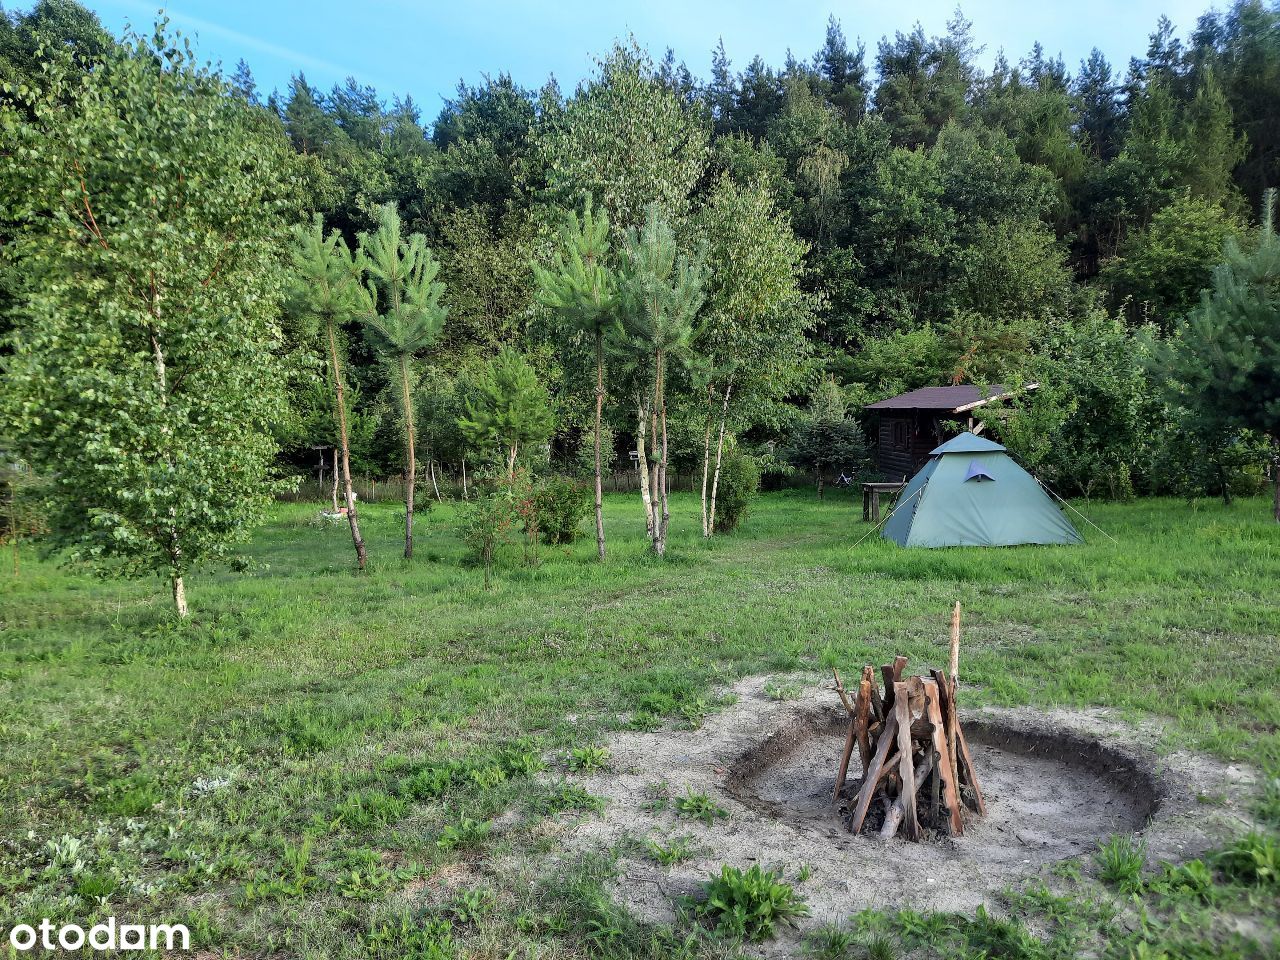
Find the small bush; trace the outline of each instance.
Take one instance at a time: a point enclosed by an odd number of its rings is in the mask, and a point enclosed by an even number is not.
[[[567,755],[566,762],[569,770],[577,772],[594,772],[601,771],[607,768],[610,755],[608,748],[592,746],[571,748]]]
[[[645,846],[650,857],[658,864],[668,867],[684,862],[694,856],[695,842],[692,837],[683,836],[672,839],[669,844],[664,844],[659,841],[652,839],[647,840]]]
[[[725,864],[718,876],[713,876],[706,886],[707,899],[696,906],[697,912],[711,921],[719,933],[757,942],[773,936],[777,923],[792,923],[794,918],[807,915],[808,908],[790,885],[782,881],[776,872],[763,870],[758,864],[745,871]]]
[[[540,532],[548,544],[566,544],[572,542],[579,534],[579,527],[591,508],[592,502],[588,485],[563,477],[553,477],[541,483],[535,492],[535,504]]]
[[[729,533],[737,529],[746,516],[750,505],[758,493],[760,484],[760,471],[753,458],[733,447],[725,452],[721,467],[716,500],[715,528],[717,532]]]
[[[675,804],[678,813],[683,816],[699,820],[708,825],[718,818],[728,818],[728,811],[717,804],[705,793],[693,793],[690,789],[685,796],[678,799]]]
[[[1258,833],[1250,833],[1217,855],[1214,859],[1216,866],[1228,880],[1268,888],[1280,888],[1280,842],[1271,837]]]
[[[1145,844],[1130,837],[1116,835],[1100,846],[1095,856],[1100,878],[1106,883],[1127,894],[1140,892],[1142,888],[1142,873],[1146,852]]]

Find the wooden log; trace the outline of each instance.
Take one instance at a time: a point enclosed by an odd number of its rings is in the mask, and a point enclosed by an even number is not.
[[[834,688],[847,713],[852,717],[854,713],[854,706],[850,701],[846,691],[843,685],[837,669],[833,667]]]
[[[960,637],[961,611],[960,601],[956,601],[951,620],[948,702],[948,706],[946,711],[950,766],[953,783],[958,784],[959,769],[956,757],[956,729],[958,725],[956,706],[956,693],[958,685],[958,664]]]
[[[871,713],[871,691],[874,687],[874,679],[864,674],[859,686],[854,723],[856,736],[859,749],[861,768],[865,775],[871,757],[870,736],[869,732]]]
[[[901,794],[888,808],[880,833],[881,839],[889,839],[895,836],[905,815],[905,805]],[[926,750],[924,756],[915,767],[914,776],[917,783],[921,782],[932,773],[936,775],[934,751]]]
[[[886,771],[885,762],[896,741],[897,725],[896,716],[890,715],[885,722],[884,730],[879,738],[875,753],[867,769],[854,811],[850,821],[850,832],[856,834],[860,831],[869,809],[872,799],[882,775]]]
[[[866,665],[863,669],[863,679],[871,684],[871,696],[872,714],[875,720],[883,722],[885,715],[883,701],[877,684],[875,680],[874,668],[870,665]]]
[[[963,729],[957,724],[957,738],[960,768],[972,794],[970,805],[979,815],[986,815],[986,806]]]
[[[942,800],[948,811],[949,830],[954,837],[963,834],[963,821],[960,809],[960,798],[958,781],[953,772],[955,765],[949,755],[949,745],[941,707],[940,690],[935,680],[927,680],[925,684],[927,700],[927,713],[932,726],[932,748],[939,756],[938,771],[942,776],[941,790]]]
[[[916,787],[912,757],[910,692],[907,683],[897,682],[894,686],[894,706],[897,738],[900,757],[899,762],[899,769],[902,781],[899,797],[903,804],[904,813],[902,829],[909,840],[918,840],[920,832],[916,808]]]
[[[882,666],[881,670],[884,681],[885,689],[883,704],[883,709],[886,716],[892,711],[895,693],[894,684],[901,680],[902,673],[907,663],[907,658],[898,654],[892,664]]]
[[[833,805],[837,803],[846,780],[849,763],[856,741],[856,719],[851,718],[848,725],[848,730],[841,760],[836,778],[832,801]]]

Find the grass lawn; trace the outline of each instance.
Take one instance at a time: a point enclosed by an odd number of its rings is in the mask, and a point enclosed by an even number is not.
[[[647,556],[639,499],[610,495],[606,507],[611,558],[598,566],[590,535],[567,548],[542,547],[539,566],[525,566],[518,547],[505,548],[490,591],[457,537],[455,509],[438,505],[418,523],[415,561],[401,560],[401,520],[392,504],[361,507],[372,568],[357,576],[346,526],[318,526],[316,505],[280,504],[244,551],[244,570],[202,572],[190,578],[191,623],[173,623],[162,584],[97,582],[24,557],[20,578],[0,582],[0,927],[40,917],[86,925],[96,915],[187,922],[199,945],[232,956],[451,957],[720,956],[733,950],[693,925],[674,932],[642,928],[602,898],[611,853],[556,866],[555,819],[589,814],[593,803],[555,759],[571,749],[597,745],[617,726],[696,722],[739,676],[879,664],[895,653],[942,665],[950,604],[959,599],[967,612],[961,665],[967,703],[1101,705],[1168,720],[1168,748],[1189,747],[1280,773],[1280,534],[1263,500],[1189,505],[1172,499],[1082,507],[1116,542],[1083,525],[1084,547],[905,550],[871,537],[851,500],[791,493],[763,496],[740,533],[703,544],[694,496],[675,496],[668,560]],[[1143,888],[1148,921],[1102,906],[1121,894],[1093,880],[1090,862],[1064,895],[1035,891],[1035,936],[996,920],[937,919],[924,935],[901,917],[858,918],[849,936],[887,935],[897,951],[1069,957],[1085,943],[1118,956],[1257,955],[1274,948],[1277,880],[1218,875],[1208,893]],[[846,956],[834,930],[825,956]],[[534,773],[551,756],[553,777]]]

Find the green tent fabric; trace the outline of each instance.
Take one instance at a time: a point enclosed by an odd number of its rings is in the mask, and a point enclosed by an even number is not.
[[[1026,544],[1071,544],[1083,542],[1081,536],[1036,480],[1008,456],[1004,446],[966,432],[931,451],[930,458],[903,491],[881,534],[902,546],[938,547],[953,546],[992,546]]]

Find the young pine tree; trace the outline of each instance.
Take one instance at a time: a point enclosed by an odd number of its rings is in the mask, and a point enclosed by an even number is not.
[[[655,203],[648,207],[644,228],[629,231],[624,245],[620,285],[623,335],[626,347],[639,359],[650,374],[648,415],[658,456],[645,506],[654,552],[660,556],[665,554],[669,516],[667,472],[669,459],[666,392],[671,365],[688,361],[695,320],[704,302],[704,268],[701,258],[692,259],[679,253],[674,232]],[[643,449],[646,411],[644,403],[640,404],[639,446]]]
[[[364,297],[360,283],[361,267],[336,229],[325,238],[322,217],[317,213],[311,226],[297,228],[293,258],[294,272],[291,294],[292,308],[302,325],[304,336],[320,340],[326,358],[334,396],[335,420],[341,456],[342,479],[347,516],[359,568],[363,572],[367,561],[366,548],[359,528],[355,497],[351,481],[349,435],[341,326],[358,316],[364,307]]]
[[[1212,288],[1203,294],[1200,305],[1190,313],[1169,343],[1157,355],[1158,368],[1177,388],[1180,401],[1188,405],[1203,425],[1216,428],[1252,430],[1270,439],[1273,454],[1274,518],[1280,523],[1280,238],[1275,231],[1275,189],[1264,195],[1262,218],[1255,242],[1246,250],[1232,238],[1226,242],[1224,261],[1214,272]]]
[[[616,281],[606,262],[609,251],[609,222],[603,211],[593,211],[591,200],[588,196],[581,219],[570,211],[561,234],[561,246],[548,270],[536,265],[534,269],[539,286],[539,299],[574,329],[586,333],[593,340],[596,367],[594,445],[595,517],[599,561],[606,559],[606,549],[602,503],[602,459],[601,444],[605,390],[604,342],[606,334],[616,322]]]
[[[536,373],[519,353],[511,347],[504,347],[477,380],[475,396],[466,404],[466,414],[458,423],[470,441],[478,447],[499,450],[508,480],[513,480],[520,448],[547,442],[554,426],[547,389],[539,380]]]
[[[400,220],[392,204],[382,209],[380,227],[374,234],[360,234],[361,263],[371,279],[364,291],[364,318],[367,339],[386,370],[399,404],[406,445],[406,487],[405,558],[412,558],[414,499],[416,477],[414,393],[418,377],[417,358],[439,338],[447,311],[439,302],[445,286],[435,279],[440,268],[421,233],[402,238]]]

